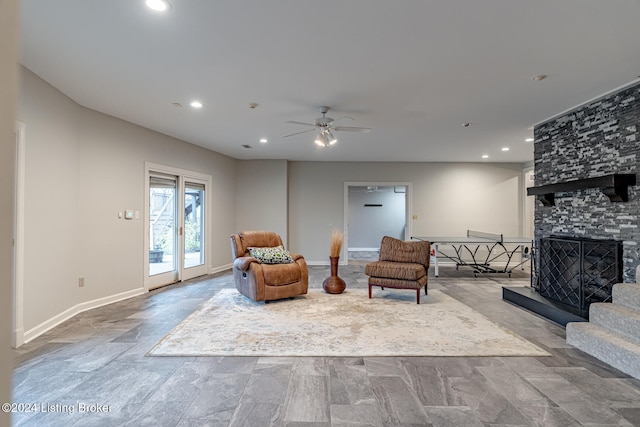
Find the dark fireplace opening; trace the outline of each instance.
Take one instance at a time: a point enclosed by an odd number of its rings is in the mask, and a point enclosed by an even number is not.
[[[539,279],[538,286],[540,295],[551,300],[561,303],[566,310],[571,313],[587,319],[588,315],[589,305],[594,302],[611,302],[612,286],[622,281],[622,242],[614,240],[605,240],[557,236],[552,236],[540,239],[539,256]]]

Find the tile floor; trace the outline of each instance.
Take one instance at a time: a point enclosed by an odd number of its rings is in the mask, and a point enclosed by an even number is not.
[[[373,358],[145,357],[145,352],[206,300],[222,288],[234,287],[230,273],[223,273],[170,286],[144,295],[80,314],[15,351],[14,403],[29,404],[32,412],[13,413],[12,423],[17,426],[253,426],[321,427],[342,426],[640,426],[640,382],[565,344],[563,328],[501,300],[501,285],[529,284],[528,274],[520,272],[510,279],[502,275],[484,275],[476,279],[468,272],[448,268],[429,280],[430,289],[439,289],[480,311],[488,318],[548,350],[552,357],[397,357]],[[363,262],[354,262],[338,269],[349,287],[366,287]],[[310,285],[317,288],[328,274],[328,267],[314,266],[310,268]]]

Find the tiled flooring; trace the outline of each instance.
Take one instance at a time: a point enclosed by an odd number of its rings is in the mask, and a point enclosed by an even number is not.
[[[350,262],[366,261],[366,262],[378,260],[379,256],[379,251],[348,251],[348,255]]]
[[[565,344],[563,328],[501,300],[501,285],[528,284],[528,275],[519,272],[512,278],[488,274],[476,279],[468,272],[443,270],[439,278],[430,277],[429,289],[439,289],[477,310],[489,318],[551,352],[552,357],[405,357],[365,358],[145,357],[145,352],[201,304],[222,288],[234,287],[229,272],[179,284],[81,314],[15,351],[17,362],[14,378],[14,403],[33,404],[33,412],[13,413],[13,425],[45,426],[142,425],[159,426],[277,426],[302,427],[349,426],[640,426],[640,383]],[[339,273],[349,287],[365,287],[364,263],[340,266]],[[328,267],[310,267],[311,286],[319,287],[328,274]],[[419,334],[421,325],[413,325]]]

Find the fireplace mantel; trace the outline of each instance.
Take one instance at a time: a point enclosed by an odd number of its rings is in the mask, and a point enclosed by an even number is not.
[[[603,193],[608,196],[611,202],[628,202],[628,196],[627,188],[636,184],[636,174],[611,174],[603,176],[569,181],[527,188],[527,195],[536,195],[538,200],[545,206],[553,206],[555,203],[555,192],[567,192],[592,188],[600,188]]]

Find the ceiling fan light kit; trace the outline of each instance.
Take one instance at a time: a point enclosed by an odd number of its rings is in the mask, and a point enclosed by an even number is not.
[[[284,138],[308,132],[316,131],[316,137],[314,141],[318,146],[327,147],[333,145],[337,142],[337,138],[334,136],[332,131],[365,132],[371,132],[370,128],[361,127],[339,126],[334,125],[335,122],[350,117],[343,117],[337,120],[325,116],[329,109],[329,107],[324,106],[320,108],[320,110],[322,117],[315,119],[315,123],[310,123],[295,121],[286,121],[289,123],[311,127],[311,129],[282,136]]]
[[[326,129],[324,130],[320,130],[317,134],[315,141],[316,144],[323,147],[327,147],[331,145],[333,145],[337,142],[337,138],[332,134],[330,130]]]

